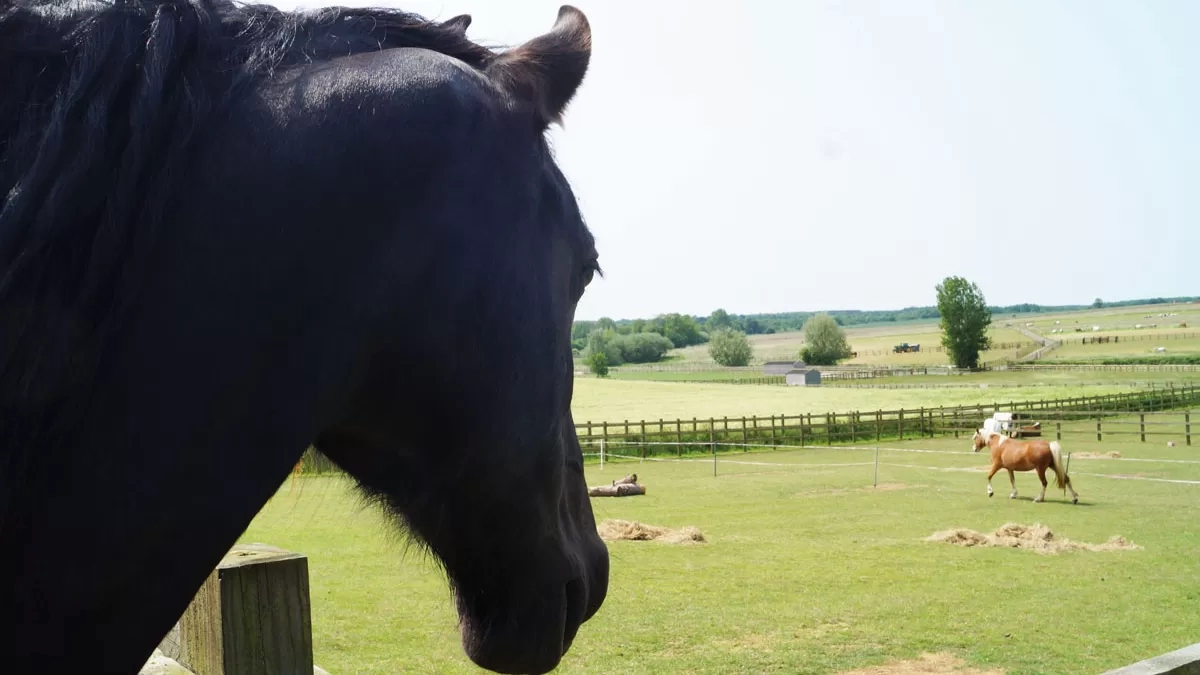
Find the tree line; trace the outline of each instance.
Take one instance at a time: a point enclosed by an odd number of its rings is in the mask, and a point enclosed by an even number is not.
[[[614,320],[606,317],[596,321],[576,321],[572,339],[581,351],[588,334],[597,327],[609,329],[619,334],[651,332],[666,336],[678,347],[707,342],[705,335],[721,328],[728,328],[750,335],[804,330],[804,324],[811,318],[819,314],[829,315],[839,326],[852,326],[876,323],[888,323],[937,319],[942,318],[937,305],[891,310],[845,310],[749,314],[732,314],[723,309],[717,309],[708,316],[692,316],[680,314],[667,314],[652,319]],[[1098,299],[1088,305],[1042,305],[1031,303],[986,307],[993,315],[1032,314],[1144,305],[1167,304],[1174,302],[1194,302],[1200,297],[1186,297],[1148,298],[1109,302]],[[675,343],[677,337],[687,344]]]
[[[948,277],[935,287],[937,302],[936,306],[890,311],[797,312],[778,314],[736,315],[719,308],[704,318],[675,313],[661,315],[652,319],[579,321],[573,325],[572,344],[574,352],[585,359],[593,372],[601,376],[607,375],[609,367],[630,363],[647,363],[659,361],[672,349],[708,343],[710,357],[721,366],[746,366],[754,357],[747,335],[797,330],[805,331],[805,343],[798,356],[808,365],[833,365],[852,356],[843,326],[937,318],[942,332],[942,342],[952,362],[959,368],[978,368],[980,354],[991,346],[987,332],[994,314],[1023,314],[1078,310],[1090,308],[1192,302],[1198,298],[1156,298],[1104,303],[1099,298],[1089,306],[1077,305],[1046,306],[1027,303],[1007,306],[989,306],[976,284],[960,277]]]

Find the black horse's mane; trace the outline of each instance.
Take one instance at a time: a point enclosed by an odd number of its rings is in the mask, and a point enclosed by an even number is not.
[[[467,39],[463,22],[432,22],[411,13],[385,9],[328,8],[307,12],[283,12],[271,6],[220,0],[0,0],[0,519],[25,462],[18,446],[46,438],[72,414],[67,393],[86,389],[103,348],[133,294],[156,231],[182,179],[181,168],[194,139],[209,118],[242,89],[281,69],[356,53],[398,47],[422,47],[441,52],[482,70],[497,54]]]

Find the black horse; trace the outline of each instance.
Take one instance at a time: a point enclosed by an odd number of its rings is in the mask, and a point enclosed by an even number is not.
[[[550,32],[503,52],[467,40],[468,16],[437,23],[404,12],[334,8],[299,14],[217,0],[0,1],[0,600],[0,656],[20,672],[135,673],[311,442],[341,466],[444,565],[454,590],[466,653],[480,666],[503,673],[552,670],[607,594],[608,554],[595,529],[571,414],[572,364],[570,333],[575,307],[598,266],[593,240],[544,138],[585,77],[591,49],[590,27],[580,11],[564,6]]]

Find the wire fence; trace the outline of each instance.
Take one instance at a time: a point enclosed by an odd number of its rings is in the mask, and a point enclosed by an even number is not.
[[[1105,395],[945,407],[760,416],[733,416],[667,420],[633,420],[576,423],[576,435],[582,446],[593,447],[599,442],[635,449],[639,459],[672,454],[679,458],[689,454],[708,453],[735,443],[740,448],[840,446],[931,438],[970,438],[986,419],[999,412],[1012,413],[1024,436],[1033,433],[1056,438],[1084,430],[1098,439],[1136,435],[1142,442],[1169,434],[1188,447],[1193,444],[1192,408],[1200,403],[1200,386],[1188,385]],[[341,472],[335,464],[311,446],[296,466],[299,473]]]
[[[641,455],[639,447],[627,442],[598,440],[585,446],[584,456],[589,463],[598,463],[600,467],[616,465],[625,471],[638,465],[694,466],[707,472],[709,466],[713,476],[754,474],[768,472],[839,470],[857,467],[871,467],[872,485],[879,485],[881,467],[946,472],[986,473],[988,457],[986,449],[981,453],[924,447],[899,447],[884,445],[866,445],[812,446],[715,443],[708,455],[664,456],[660,454]],[[1148,475],[1141,471],[1137,473],[1111,473],[1085,470],[1093,464],[1108,465],[1123,463],[1137,465],[1143,469],[1148,465],[1162,464],[1170,469],[1191,468],[1200,477],[1200,459],[1134,458],[1063,450],[1064,459],[1070,475],[1173,484],[1200,486],[1200,478],[1189,478]],[[970,467],[955,462],[948,465],[918,464],[901,460],[905,455],[947,458],[974,458]],[[847,456],[845,460],[834,460],[829,451],[837,455]],[[1075,470],[1071,470],[1071,461],[1075,459]]]

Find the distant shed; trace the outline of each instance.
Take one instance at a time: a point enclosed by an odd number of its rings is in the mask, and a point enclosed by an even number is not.
[[[795,369],[785,373],[785,380],[787,385],[792,386],[819,386],[821,383],[821,374],[819,370],[813,369]]]

